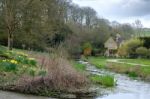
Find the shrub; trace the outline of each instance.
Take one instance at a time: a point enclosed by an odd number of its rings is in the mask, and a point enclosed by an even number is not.
[[[125,56],[129,55],[131,57],[136,57],[136,49],[141,46],[143,45],[143,41],[140,41],[142,40],[135,38],[137,39],[131,39],[126,42],[119,48],[119,52],[117,52],[121,55]]]
[[[83,48],[83,52],[84,56],[88,56],[91,55],[92,51],[92,45],[89,43],[84,43]]]
[[[127,49],[125,45],[122,45],[118,50],[118,52],[117,52],[119,56],[123,57],[127,57],[128,55]]]
[[[144,47],[140,47],[136,49],[136,53],[141,57],[146,57],[148,53],[148,49]]]

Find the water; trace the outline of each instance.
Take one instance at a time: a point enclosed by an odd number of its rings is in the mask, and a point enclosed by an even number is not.
[[[100,91],[104,94],[103,96],[101,95],[96,98],[97,99],[150,99],[150,83],[138,80],[134,80],[130,78],[125,75],[119,74],[112,72],[104,70],[102,70],[98,69],[91,65],[87,62],[80,61],[80,63],[88,65],[87,66],[87,70],[94,74],[102,75],[103,74],[107,74],[114,75],[114,76],[117,81],[117,86],[115,88],[109,89],[109,88],[104,90],[104,93],[101,89]]]

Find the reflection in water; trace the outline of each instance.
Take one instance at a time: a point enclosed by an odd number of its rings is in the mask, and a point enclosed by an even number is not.
[[[112,90],[108,89],[107,91],[106,89],[104,94],[108,94],[109,95],[100,96],[95,99],[150,99],[150,83],[147,83],[143,81],[138,80],[134,80],[124,75],[113,73],[115,72],[112,72],[104,70],[100,70],[96,68],[88,63],[87,62],[79,61],[81,63],[86,65],[87,66],[87,70],[94,74],[99,74],[97,75],[106,74],[114,75],[115,79],[117,80],[117,84],[116,88],[115,88]]]

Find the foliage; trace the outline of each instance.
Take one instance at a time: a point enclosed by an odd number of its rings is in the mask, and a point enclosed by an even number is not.
[[[150,35],[149,37],[150,32],[149,34],[150,30],[148,28],[147,33],[148,35],[143,37],[139,37],[140,39],[144,41],[143,46],[143,47],[150,48]],[[145,31],[146,31],[146,30],[145,29]],[[143,33],[142,32],[142,34],[143,34]]]
[[[102,51],[102,49],[98,48],[100,49],[97,48],[93,48],[92,53],[93,56],[99,55]]]
[[[0,66],[1,70],[0,68],[1,72],[11,72],[11,71],[15,72],[17,70],[18,62],[15,60],[1,60],[0,62]]]
[[[89,43],[84,43],[83,48],[83,52],[84,56],[87,56],[91,55],[92,51],[92,45],[88,42]]]
[[[148,54],[148,49],[144,47],[140,47],[136,49],[136,53],[141,57],[146,57]]]
[[[119,48],[119,53],[118,51],[119,55],[124,56],[128,56],[129,55],[131,57],[135,57],[136,53],[136,49],[141,46],[143,45],[143,41],[142,41],[139,39],[138,39],[134,38],[136,39],[131,39],[126,42]]]
[[[92,75],[90,78],[92,82],[102,85],[106,87],[111,87],[115,85],[116,83],[113,76],[109,75]]]
[[[137,72],[130,72],[129,71],[128,76],[133,78],[135,77],[137,77],[139,76],[135,73]]]
[[[119,47],[118,52],[117,52],[120,57],[127,57],[128,56],[127,47],[126,45],[121,45],[123,46]]]
[[[2,60],[0,60],[0,69],[2,73],[5,72],[13,72],[19,74],[17,75],[21,75],[25,73],[26,73],[32,76],[36,74],[34,73],[35,71],[38,72],[39,70],[37,68],[37,63],[35,59],[33,58],[29,58],[28,55],[22,52],[16,51],[11,51],[5,50],[7,49],[0,46],[0,52],[3,52],[0,54],[0,58],[2,58]],[[29,74],[28,72],[29,70]]]
[[[109,37],[111,35],[115,36],[119,32],[125,39],[129,39],[133,33],[133,29],[131,25],[129,24],[121,24],[113,22],[111,23],[109,20],[102,18],[97,17],[97,12],[93,9],[89,7],[80,7],[72,2],[71,0],[12,0],[1,0],[0,2],[2,6],[1,5],[0,16],[0,22],[1,20],[0,29],[1,34],[0,37],[0,44],[7,45],[8,40],[9,42],[10,47],[20,48],[32,50],[43,51],[47,50],[50,47],[56,47],[63,43],[65,43],[66,48],[71,55],[75,55],[79,56],[80,53],[81,55],[82,50],[82,46],[86,42],[91,42],[92,47],[95,49],[104,49],[104,43]],[[84,52],[89,54],[92,50],[88,49]],[[6,14],[9,13],[11,14]]]

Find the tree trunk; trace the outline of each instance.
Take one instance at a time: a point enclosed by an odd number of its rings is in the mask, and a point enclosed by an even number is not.
[[[10,32],[8,35],[8,50],[12,50],[13,46],[13,36]]]

